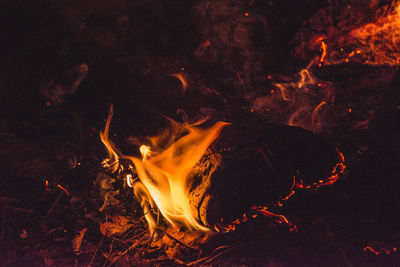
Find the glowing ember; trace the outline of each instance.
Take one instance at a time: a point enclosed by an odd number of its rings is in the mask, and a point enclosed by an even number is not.
[[[315,80],[312,77],[308,69],[304,69],[300,71],[299,74],[301,78],[297,85],[298,88],[301,88],[305,86],[306,85],[310,85],[315,84]]]
[[[322,64],[326,61],[325,60],[327,53],[327,44],[323,37],[322,37],[318,39],[317,42],[321,42],[320,49],[321,53],[322,53],[319,61],[320,61],[319,65],[321,68]]]
[[[400,43],[400,4],[392,12],[392,13],[384,17],[379,18],[376,22],[367,24],[352,31],[341,39],[338,43],[351,47],[356,47],[357,49],[350,52],[344,60],[345,62],[349,62],[349,58],[358,57],[360,58],[355,61],[362,61],[362,63],[373,65],[382,65],[397,66],[400,62],[400,49],[399,51]]]
[[[363,251],[371,253],[377,256],[380,255],[390,255],[398,252],[398,249],[384,242],[380,241],[376,242],[369,242],[365,247],[364,245]]]
[[[58,183],[57,187],[64,191],[69,197],[70,195],[70,194],[68,190],[59,184]]]
[[[129,187],[133,187],[133,178],[131,174],[128,174],[126,177],[126,182]]]
[[[48,193],[50,190],[49,186],[49,182],[47,179],[45,182],[45,188]]]

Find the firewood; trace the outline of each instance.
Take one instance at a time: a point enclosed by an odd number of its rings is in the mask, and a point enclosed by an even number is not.
[[[209,187],[199,203],[199,216],[203,223],[210,225],[218,222],[222,218],[226,221],[233,220],[239,217],[253,206],[272,204],[287,197],[295,187],[302,188],[317,188],[319,184],[325,184],[333,174],[334,170],[340,172],[344,169],[335,170],[337,164],[341,164],[342,160],[334,147],[317,135],[302,129],[279,124],[257,122],[258,127],[254,127],[254,121],[248,120],[227,126],[211,150],[222,157],[221,163],[212,175]],[[201,182],[197,187],[205,186]]]

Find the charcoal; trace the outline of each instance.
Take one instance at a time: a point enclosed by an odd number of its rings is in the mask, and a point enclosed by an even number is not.
[[[222,162],[211,178],[211,186],[207,193],[210,200],[202,203],[201,209],[206,211],[206,222],[211,225],[223,218],[227,220],[232,220],[240,216],[252,206],[270,204],[285,198],[292,190],[294,183],[294,176],[302,180],[304,186],[316,184],[321,180],[325,180],[331,176],[334,168],[340,161],[337,150],[331,145],[315,134],[303,129],[284,125],[259,121],[254,126],[254,121],[249,120],[228,125],[222,133],[220,138],[212,149],[222,155]]]

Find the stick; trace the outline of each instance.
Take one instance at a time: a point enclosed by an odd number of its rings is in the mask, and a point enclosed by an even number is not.
[[[183,246],[184,246],[191,249],[195,251],[199,251],[199,250],[192,247],[182,242],[171,235],[164,230],[160,228],[160,230],[162,230],[167,236]]]
[[[99,243],[98,246],[97,246],[93,256],[92,256],[91,260],[87,266],[89,266],[87,267],[91,266],[94,260],[98,250],[100,246],[104,239],[104,236],[102,236],[102,238]]]
[[[114,242],[114,239],[113,239],[111,244],[109,252],[103,265],[103,267],[105,267],[110,255],[111,254]]]
[[[136,242],[134,243],[127,249],[122,253],[108,265],[108,267],[112,266],[115,263],[123,256],[127,253],[137,245],[141,242]]]
[[[245,246],[245,244],[238,246],[229,248],[224,251],[223,251],[216,255],[211,257],[212,256],[205,257],[203,258],[190,263],[186,264],[188,266],[192,266],[199,263],[204,262],[210,263],[211,261],[224,254],[235,249]],[[218,247],[217,249],[213,251],[215,251],[219,249]]]

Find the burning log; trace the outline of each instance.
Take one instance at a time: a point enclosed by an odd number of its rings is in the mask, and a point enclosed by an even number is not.
[[[316,188],[320,185],[331,184],[338,178],[335,172],[342,172],[344,167],[343,162],[335,148],[330,145],[318,136],[308,131],[295,127],[258,121],[258,126],[254,128],[254,121],[234,123],[223,131],[220,141],[215,144],[215,149],[221,154],[222,160],[220,167],[213,175],[213,183],[209,191],[210,199],[207,203],[203,203],[201,209],[206,211],[206,215],[201,217],[207,224],[212,225],[216,223],[222,218],[226,221],[231,221],[241,216],[244,212],[248,212],[250,207],[255,206],[273,205],[291,195],[294,189],[311,188]],[[335,169],[340,163],[340,170]]]
[[[264,208],[253,208],[259,206],[272,205],[288,198],[293,194],[295,189],[315,189],[322,185],[328,185],[334,183],[345,169],[343,156],[333,147],[311,132],[299,128],[276,124],[267,123],[261,118],[254,116],[232,123],[218,122],[208,128],[204,128],[205,120],[190,124],[180,124],[171,120],[171,129],[158,136],[149,138],[146,142],[137,142],[141,157],[122,154],[108,138],[108,134],[112,112],[108,118],[105,131],[101,133],[101,138],[109,153],[109,158],[104,161],[103,166],[121,174],[130,173],[122,177],[128,186],[133,187],[135,195],[142,206],[151,231],[157,230],[159,211],[170,224],[205,231],[221,221],[232,221],[252,209],[260,212],[265,215],[277,217],[287,222],[285,217],[272,214]],[[121,164],[124,158],[128,161],[127,167]]]

